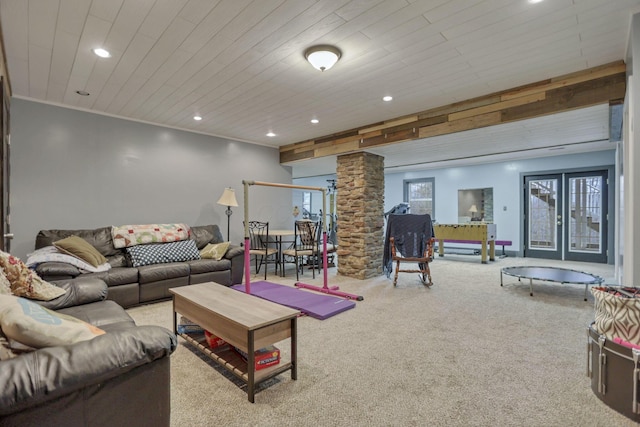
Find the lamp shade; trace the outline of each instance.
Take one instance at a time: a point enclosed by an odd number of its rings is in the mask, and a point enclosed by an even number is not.
[[[478,211],[477,207],[474,203],[469,210],[472,213],[477,213]]]
[[[329,70],[338,61],[341,56],[340,50],[335,47],[327,45],[319,45],[308,48],[305,52],[305,57],[310,64],[315,68],[321,71]]]
[[[225,189],[222,195],[217,202],[217,203],[221,205],[228,206],[237,207],[238,205],[235,195],[235,193],[234,189],[230,188],[225,188]]]

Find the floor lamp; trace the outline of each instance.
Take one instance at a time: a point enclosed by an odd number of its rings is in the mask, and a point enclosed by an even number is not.
[[[238,205],[235,195],[234,189],[230,188],[225,188],[223,194],[216,203],[227,207],[226,212],[228,225],[227,228],[227,241],[230,241],[230,216],[232,215],[232,211],[231,207],[237,207]]]

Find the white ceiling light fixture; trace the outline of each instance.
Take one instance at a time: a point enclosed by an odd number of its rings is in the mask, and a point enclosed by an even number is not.
[[[196,121],[201,121],[202,119],[202,117],[198,115],[196,115],[192,118]]]
[[[542,2],[544,0],[528,0],[529,3],[534,4]]]
[[[93,49],[93,51],[96,55],[102,58],[107,58],[111,57],[111,56],[110,52],[102,48],[97,48]]]
[[[276,135],[276,134],[272,132],[269,132],[265,135],[268,137],[275,137]]]
[[[321,71],[324,71],[332,68],[341,56],[341,51],[336,47],[328,45],[317,45],[309,48],[303,53],[308,62],[315,68]]]
[[[311,118],[311,123],[314,124],[318,124],[319,122],[319,120],[315,118],[313,118],[312,120]]]
[[[388,95],[382,98],[383,101],[388,102],[389,102],[393,100],[393,97]]]

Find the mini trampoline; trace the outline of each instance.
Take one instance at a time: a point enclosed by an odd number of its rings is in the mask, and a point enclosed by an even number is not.
[[[530,296],[533,296],[532,281],[537,280],[555,282],[563,284],[567,283],[574,284],[585,284],[585,290],[584,301],[587,301],[587,291],[589,285],[599,285],[603,283],[604,279],[598,276],[585,272],[575,270],[556,267],[526,266],[516,266],[512,267],[506,267],[501,269],[501,286],[503,286],[503,274],[511,276],[517,277],[519,281],[523,278],[529,279],[530,291]]]

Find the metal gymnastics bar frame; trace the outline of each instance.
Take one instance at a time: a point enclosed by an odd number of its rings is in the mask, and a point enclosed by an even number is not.
[[[244,244],[245,250],[244,254],[245,276],[245,292],[250,294],[250,238],[248,225],[249,223],[249,186],[253,185],[295,189],[303,189],[322,192],[323,206],[322,213],[326,212],[326,189],[321,187],[315,187],[276,183],[243,180],[244,196]],[[324,219],[321,218],[322,239],[323,249],[322,253],[323,265],[323,285],[322,287],[296,282],[295,286],[342,297],[348,299],[362,301],[364,297],[340,291],[338,286],[329,287],[327,273],[327,234]]]

